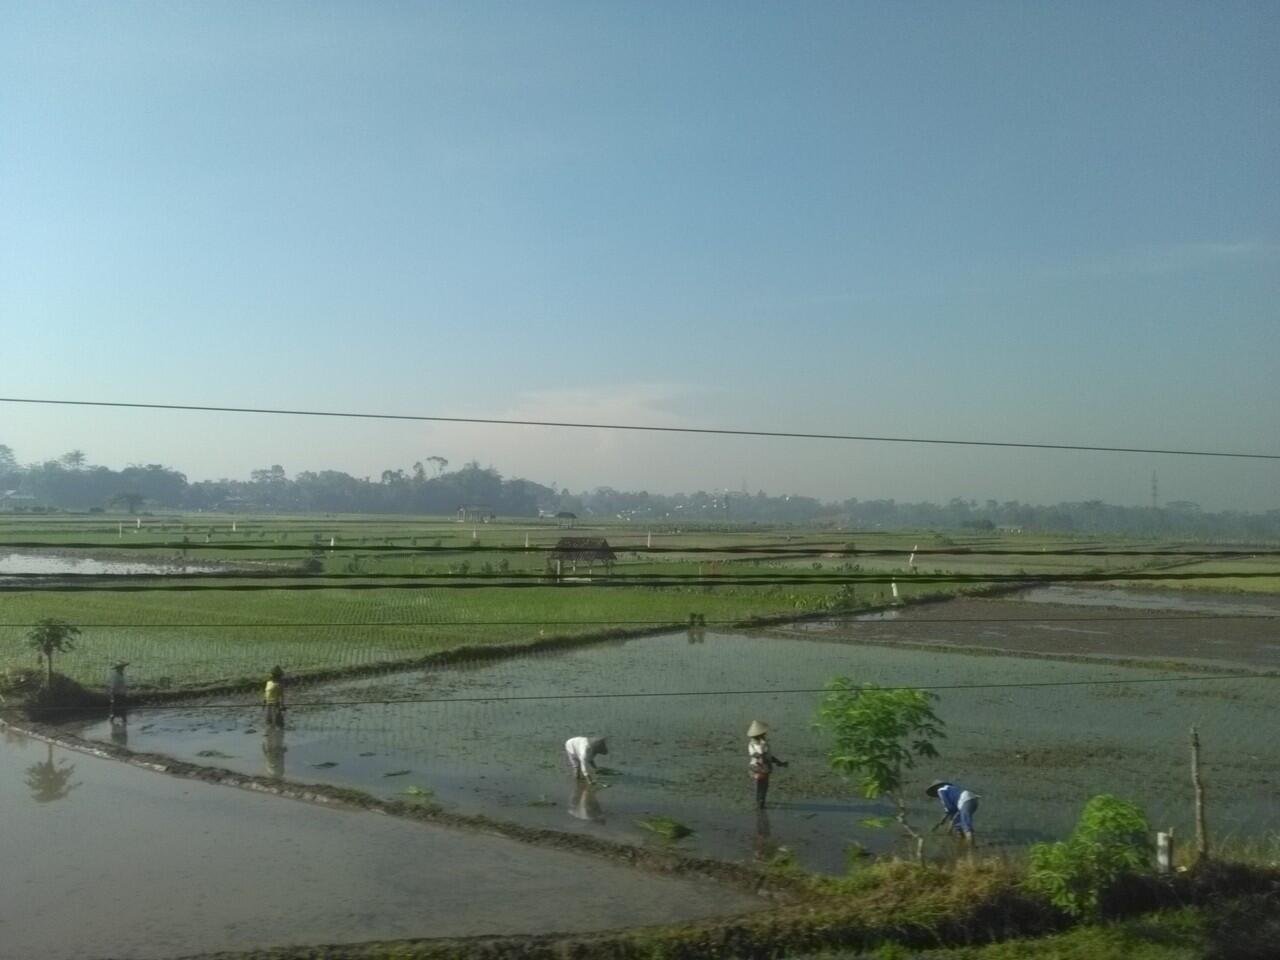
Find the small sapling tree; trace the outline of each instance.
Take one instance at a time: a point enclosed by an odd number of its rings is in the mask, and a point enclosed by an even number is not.
[[[67,652],[74,649],[74,640],[81,634],[78,628],[61,619],[49,617],[41,620],[27,634],[27,644],[38,652],[45,662],[46,668],[46,687],[52,690],[53,680],[53,656],[55,652]]]
[[[827,693],[818,710],[818,725],[833,734],[834,743],[828,755],[831,768],[840,775],[856,778],[864,796],[871,799],[883,796],[894,802],[896,823],[915,841],[917,858],[923,858],[924,836],[909,823],[904,788],[906,772],[921,758],[930,759],[939,755],[932,741],[945,737],[943,721],[934,713],[930,704],[938,698],[928,691],[909,689],[885,689],[871,683],[856,685],[847,677],[837,677],[827,684]]]
[[[1148,822],[1142,810],[1131,802],[1108,795],[1098,795],[1088,801],[1072,834],[1065,842],[1035,844],[1031,849],[1027,885],[1061,909],[1075,917],[1095,918],[1099,915],[1104,895],[1125,875],[1139,873],[1149,866],[1152,854]]]

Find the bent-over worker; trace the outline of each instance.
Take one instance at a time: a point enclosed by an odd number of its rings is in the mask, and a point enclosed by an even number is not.
[[[943,816],[934,829],[950,822],[951,829],[959,833],[967,841],[972,842],[974,837],[973,816],[977,812],[980,796],[949,781],[934,781],[925,791],[928,796],[935,797],[941,802],[944,810]]]
[[[596,737],[578,736],[566,740],[564,747],[567,760],[576,777],[583,777],[589,782],[594,782],[592,775],[595,771],[594,760],[595,756],[608,754],[607,737]]]

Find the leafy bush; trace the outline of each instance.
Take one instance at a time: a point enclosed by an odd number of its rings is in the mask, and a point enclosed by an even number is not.
[[[1072,834],[1066,841],[1049,844],[1036,844],[1031,849],[1027,886],[1072,916],[1093,918],[1098,915],[1103,895],[1123,876],[1140,872],[1149,866],[1152,851],[1147,818],[1137,805],[1110,795],[1098,795],[1088,801]]]

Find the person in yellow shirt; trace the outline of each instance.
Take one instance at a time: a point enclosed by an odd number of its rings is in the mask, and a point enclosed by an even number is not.
[[[281,667],[277,665],[271,669],[264,691],[265,722],[268,728],[284,728],[284,712],[283,683],[284,673]]]

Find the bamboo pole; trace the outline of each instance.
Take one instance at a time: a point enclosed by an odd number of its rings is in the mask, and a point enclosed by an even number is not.
[[[1208,838],[1205,808],[1205,794],[1200,768],[1200,743],[1197,728],[1193,725],[1190,731],[1191,773],[1194,796],[1197,858],[1203,860],[1208,858]]]

